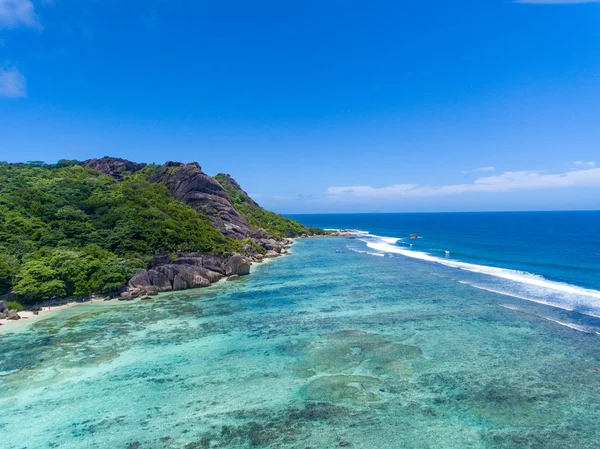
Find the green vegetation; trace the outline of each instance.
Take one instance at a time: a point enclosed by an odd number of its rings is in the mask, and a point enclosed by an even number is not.
[[[224,236],[212,226],[208,218],[173,197],[164,185],[148,181],[159,167],[153,164],[136,173],[126,175],[121,183],[95,170],[75,165],[76,161],[62,161],[52,166],[33,160],[26,164],[0,163],[0,294],[16,290],[27,304],[40,299],[108,292],[122,284],[155,253],[174,253],[178,251],[220,253],[239,251],[246,242],[233,240]]]
[[[227,175],[219,174],[214,177],[223,187],[227,193],[231,202],[240,214],[255,228],[263,228],[268,234],[278,238],[287,237],[291,238],[303,234],[311,233],[316,234],[321,233],[321,230],[314,228],[309,228],[295,221],[264,209],[257,204],[243,191],[237,186],[232,183]]]
[[[22,311],[26,309],[26,307],[16,301],[9,301],[8,300],[7,305],[10,311],[11,310]]]

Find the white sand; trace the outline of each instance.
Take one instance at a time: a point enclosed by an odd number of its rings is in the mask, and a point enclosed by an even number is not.
[[[36,321],[50,312],[70,307],[79,303],[73,302],[67,303],[55,306],[48,306],[42,307],[37,315],[33,312],[29,311],[22,311],[18,313],[21,318],[20,320],[10,320],[4,319],[0,320],[0,330],[10,328],[14,328],[15,325]]]

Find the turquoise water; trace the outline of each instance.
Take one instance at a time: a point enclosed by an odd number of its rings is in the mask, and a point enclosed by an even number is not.
[[[0,330],[0,432],[3,448],[334,448],[344,441],[352,448],[596,448],[600,439],[600,385],[599,320],[591,316],[473,287],[477,280],[463,277],[491,276],[391,252],[377,251],[367,245],[383,241],[368,237],[364,239],[326,238],[299,241],[292,248],[293,255],[254,267],[252,275],[239,282],[221,283],[206,289],[165,294],[147,302],[86,304],[66,309],[29,324]]]

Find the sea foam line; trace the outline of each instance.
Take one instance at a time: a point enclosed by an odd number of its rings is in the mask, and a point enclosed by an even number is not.
[[[456,268],[475,273],[488,275],[520,283],[531,285],[565,293],[600,299],[600,291],[585,288],[561,282],[547,280],[542,276],[521,271],[494,267],[463,262],[450,259],[441,258],[422,252],[403,249],[394,244],[401,239],[369,235],[367,239],[361,239],[369,248],[384,252],[389,252],[420,260],[437,263],[449,267]]]
[[[380,252],[378,253],[376,253],[368,251],[364,251],[353,248],[347,246],[347,250],[348,249],[354,252],[362,254],[367,254],[380,257],[385,257],[385,254]]]
[[[465,284],[478,289],[502,295],[514,297],[520,299],[545,305],[559,308],[568,311],[575,311],[574,307],[570,307],[562,304],[549,302],[544,300],[529,297],[510,292],[494,289],[471,283],[461,281],[461,283]],[[597,317],[594,315],[588,315],[590,316]]]
[[[591,334],[595,334],[600,335],[600,332],[591,327],[574,324],[561,321],[542,315],[540,315],[526,311],[514,306],[506,305],[499,305],[502,307],[507,309],[534,316],[545,320],[550,321],[555,323],[584,333]]]

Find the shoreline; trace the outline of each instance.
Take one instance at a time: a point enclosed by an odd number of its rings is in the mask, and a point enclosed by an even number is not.
[[[36,322],[46,317],[53,312],[72,307],[76,305],[89,303],[96,301],[93,299],[86,301],[81,301],[69,300],[64,303],[56,305],[48,305],[40,306],[39,310],[34,311],[28,310],[17,312],[20,318],[17,320],[12,320],[4,319],[0,320],[0,336],[4,330],[15,329],[19,326],[22,326]]]
[[[159,294],[165,294],[190,290],[196,290],[204,289],[211,286],[231,281],[236,282],[239,278],[247,276],[232,275],[224,276],[217,281],[203,287],[195,287],[183,289],[161,291],[154,295],[140,295],[133,297],[108,296],[96,295],[77,300],[71,298],[63,300],[50,300],[31,307],[23,311],[17,312],[20,318],[16,320],[0,319],[0,335],[5,331],[19,329],[28,324],[34,323],[42,319],[48,318],[51,313],[75,306],[87,304],[100,303],[106,303],[113,304],[117,302],[145,301]],[[327,237],[329,236],[312,236],[291,238],[287,239],[289,244],[277,255],[265,256],[259,259],[248,259],[248,263],[252,269],[281,257],[293,255],[290,250],[296,241],[314,237]]]
[[[220,279],[205,286],[160,291],[152,294],[146,293],[140,293],[134,296],[112,296],[95,294],[88,297],[77,299],[70,298],[62,300],[53,300],[43,301],[22,311],[17,312],[20,318],[16,320],[0,319],[0,334],[6,329],[16,329],[18,324],[23,325],[38,321],[53,312],[79,305],[94,303],[100,303],[129,302],[137,300],[144,301],[157,294],[208,288],[207,287],[229,281],[234,282],[250,274],[254,268],[282,257],[292,255],[291,249],[296,242],[307,239],[330,237],[346,237],[354,235],[358,230],[342,229],[344,230],[330,230],[332,234],[314,235],[306,235],[290,238],[285,238],[280,252],[270,251],[260,257],[243,256],[250,267],[248,274],[241,276],[237,274],[223,275]]]

